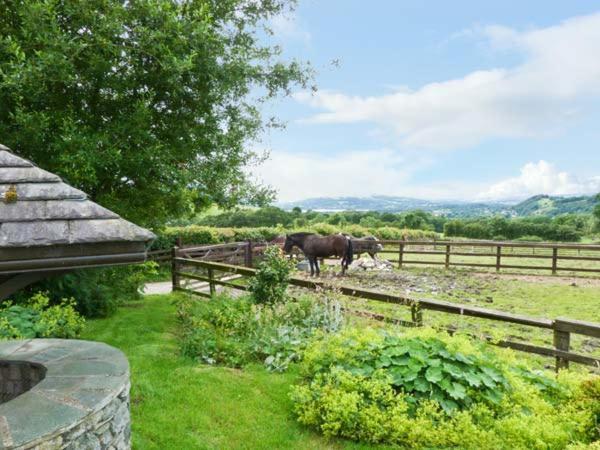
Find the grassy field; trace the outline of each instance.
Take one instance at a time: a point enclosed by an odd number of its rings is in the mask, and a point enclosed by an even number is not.
[[[146,450],[221,449],[366,449],[371,447],[343,441],[329,441],[297,424],[292,414],[292,406],[288,396],[289,387],[298,380],[298,374],[293,370],[284,374],[269,373],[261,366],[250,366],[243,371],[202,365],[179,356],[176,338],[177,326],[172,296],[149,296],[142,302],[126,305],[112,318],[88,321],[83,338],[105,342],[122,350],[130,360],[132,381],[131,402],[133,448]]]

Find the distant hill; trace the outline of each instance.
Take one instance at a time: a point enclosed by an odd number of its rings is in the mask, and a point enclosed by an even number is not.
[[[403,197],[386,196],[321,198],[314,198],[293,202],[280,203],[276,206],[289,210],[297,206],[305,210],[311,210],[327,212],[351,210],[365,211],[402,212],[419,209],[438,215],[444,215],[450,217],[464,217],[485,216],[498,214],[510,217],[519,216],[542,215],[553,216],[565,213],[588,213],[592,211],[595,201],[593,196],[565,197],[538,195],[516,204],[497,202],[484,202],[434,201]]]
[[[566,213],[591,213],[595,204],[595,200],[594,196],[559,197],[544,195],[537,195],[513,206],[512,209],[520,216],[540,215],[549,216],[554,216]]]

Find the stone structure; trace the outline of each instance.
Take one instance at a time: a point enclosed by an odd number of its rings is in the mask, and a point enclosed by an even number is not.
[[[155,235],[149,231],[125,220],[113,212],[89,200],[85,193],[67,184],[59,177],[36,166],[31,162],[14,154],[6,147],[0,144],[0,299],[6,298],[19,289],[48,276],[79,268],[143,262],[146,257],[146,249]]]
[[[63,449],[123,450],[130,448],[129,384],[129,368],[127,360],[121,351],[102,343],[73,340],[49,339],[36,339],[32,340],[0,342],[0,450]]]

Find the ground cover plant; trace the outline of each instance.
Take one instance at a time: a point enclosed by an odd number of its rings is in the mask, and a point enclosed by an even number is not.
[[[17,304],[7,301],[0,305],[0,340],[9,339],[54,338],[77,338],[83,329],[85,321],[75,308],[75,301],[71,299],[63,299],[57,304],[51,305],[48,296],[44,293],[37,293],[25,302]]]
[[[591,443],[599,438],[600,378],[581,373],[565,372],[555,381],[547,374],[534,372],[514,359],[504,359],[483,344],[477,345],[463,337],[449,337],[433,330],[408,331],[401,333],[364,328],[345,331],[326,340],[315,341],[305,352],[303,365],[304,383],[294,388],[292,395],[299,422],[320,430],[327,436],[337,436],[373,443],[385,443],[411,448],[494,448],[498,449],[565,448],[570,445]]]
[[[343,326],[343,317],[338,303],[329,299],[314,299],[306,296],[297,300],[291,299],[285,302],[272,304],[256,304],[251,297],[233,298],[224,293],[213,297],[210,301],[204,302],[184,297],[177,302],[179,320],[181,327],[181,350],[183,354],[205,364],[215,364],[233,367],[242,367],[252,363],[262,363],[271,371],[285,371],[289,364],[300,359],[301,351],[315,334],[336,332]]]

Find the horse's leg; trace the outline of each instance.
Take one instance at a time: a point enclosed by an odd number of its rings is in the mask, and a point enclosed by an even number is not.
[[[316,269],[316,273],[317,277],[320,276],[320,270],[317,257],[314,257],[314,261]]]
[[[310,276],[312,277],[314,274],[314,270],[313,261],[312,257],[308,257],[308,259],[310,267]]]

